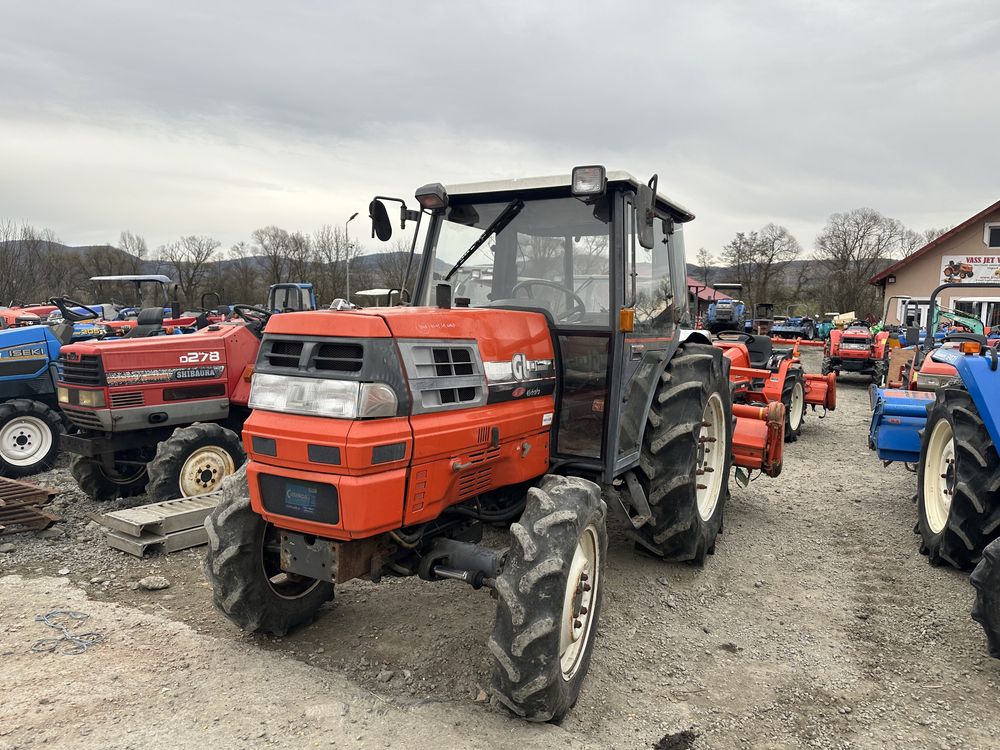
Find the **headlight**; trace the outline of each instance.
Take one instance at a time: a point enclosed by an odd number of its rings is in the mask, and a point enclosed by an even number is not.
[[[395,393],[385,384],[362,384],[355,381],[348,381],[277,375],[255,372],[253,376],[249,404],[251,408],[334,418],[348,419],[395,416],[397,405]]]
[[[935,390],[945,386],[957,378],[955,376],[947,375],[937,375],[918,373],[916,379],[916,386],[918,390]]]
[[[78,400],[78,405],[93,408],[100,408],[105,406],[104,392],[100,390],[77,390]]]
[[[65,404],[69,404],[69,392],[67,388],[63,387],[57,387],[57,399],[59,403]]]

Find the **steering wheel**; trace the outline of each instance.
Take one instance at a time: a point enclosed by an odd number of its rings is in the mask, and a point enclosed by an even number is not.
[[[566,311],[556,316],[560,322],[578,322],[582,320],[587,312],[586,304],[576,292],[558,283],[542,279],[526,279],[515,284],[511,290],[511,294],[516,297],[519,290],[526,289],[528,299],[535,299],[531,291],[532,286],[541,286],[554,289],[566,295],[571,304]]]
[[[235,304],[231,306],[233,314],[249,323],[258,323],[264,325],[272,314],[270,310],[258,306],[242,304]]]
[[[738,331],[732,330],[734,331],[721,331],[716,334],[716,339],[724,341],[736,341],[744,343],[750,343],[756,340],[754,336],[745,332]]]
[[[70,322],[76,322],[92,318],[99,319],[103,316],[103,311],[100,312],[88,306],[64,296],[65,297],[55,297],[49,299],[49,303],[55,305],[60,311],[64,319]],[[92,314],[89,316],[80,314],[70,309],[74,307],[82,308]]]

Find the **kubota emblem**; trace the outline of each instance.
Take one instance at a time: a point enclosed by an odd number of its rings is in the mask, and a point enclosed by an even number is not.
[[[511,360],[513,379],[520,381],[526,380],[528,377],[527,366],[527,359],[523,353],[516,353]]]

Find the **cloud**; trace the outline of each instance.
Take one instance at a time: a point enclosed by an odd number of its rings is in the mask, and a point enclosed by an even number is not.
[[[410,196],[417,184],[563,172],[576,163],[600,162],[644,176],[657,170],[663,189],[699,214],[688,230],[688,248],[717,250],[735,233],[773,221],[788,225],[807,249],[829,213],[868,204],[917,228],[956,223],[999,197],[988,160],[999,108],[995,95],[1000,58],[995,42],[1000,22],[987,4],[977,2],[845,3],[807,4],[767,0],[755,3],[479,3],[178,2],[154,3],[6,2],[0,13],[0,143],[7,157],[0,181],[4,211],[54,229],[67,242],[110,241],[124,227],[145,234],[153,246],[191,232],[211,234],[230,244],[264,223],[309,231],[323,223],[339,223],[377,192]]]

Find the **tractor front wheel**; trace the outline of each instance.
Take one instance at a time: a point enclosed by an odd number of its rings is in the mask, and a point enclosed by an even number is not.
[[[982,625],[986,634],[989,652],[992,657],[1000,658],[1000,540],[996,540],[986,547],[981,560],[970,577],[970,581],[976,590],[976,600],[972,610],[972,618]]]
[[[60,413],[41,402],[24,399],[16,399],[0,404],[0,475],[8,477],[22,477],[50,469],[53,465],[59,452],[60,438],[65,430]]]
[[[210,493],[219,489],[224,479],[235,472],[245,462],[245,455],[239,437],[232,431],[214,423],[196,423],[189,426],[175,430],[169,438],[159,444],[155,457],[149,465],[149,481],[147,493],[152,503]]]
[[[682,344],[662,374],[650,408],[636,475],[646,495],[652,514],[651,519],[634,533],[639,547],[665,560],[703,562],[706,556],[714,551],[715,541],[722,524],[724,506],[729,494],[728,483],[732,459],[733,427],[731,393],[722,351],[709,345],[690,342]]]
[[[545,477],[538,488],[529,489],[526,507],[519,521],[511,526],[512,544],[501,575],[496,579],[497,609],[495,624],[488,645],[493,664],[492,692],[496,699],[516,714],[529,720],[559,722],[576,702],[589,667],[602,601],[607,540],[606,509],[598,486],[582,478],[550,476]]]
[[[213,602],[231,621],[248,632],[262,632],[283,636],[294,627],[312,620],[322,605],[334,597],[334,583],[282,572],[280,565],[280,540],[278,530],[253,511],[250,504],[245,465],[222,484],[222,499],[205,521],[209,548],[202,568],[213,589]]]
[[[785,381],[782,388],[781,401],[785,407],[784,442],[789,443],[797,441],[800,434],[805,417],[806,405],[804,391],[804,376],[800,369],[789,368],[786,373]]]
[[[1000,485],[1000,457],[968,392],[959,388],[939,389],[924,429],[918,473],[918,532],[921,537],[921,550],[934,565],[948,564],[960,569],[967,569],[976,563],[988,543],[1000,536],[1000,500],[995,489]]]
[[[107,466],[98,459],[79,455],[74,455],[71,461],[70,470],[79,487],[92,501],[104,502],[141,495],[146,489],[148,477],[145,461],[149,459],[138,451],[116,453],[116,461],[111,467]]]

